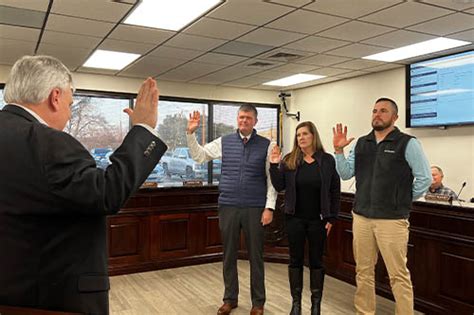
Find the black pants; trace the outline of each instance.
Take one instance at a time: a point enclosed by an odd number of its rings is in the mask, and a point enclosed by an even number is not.
[[[226,303],[234,303],[238,302],[239,287],[237,265],[238,252],[240,244],[240,237],[241,229],[243,230],[247,249],[250,266],[250,282],[252,306],[263,306],[265,302],[264,263],[263,255],[264,245],[264,229],[261,223],[261,219],[263,208],[245,208],[229,207],[219,207],[219,225],[223,242],[223,273],[225,288],[223,301]]]
[[[322,268],[323,263],[322,263],[326,237],[325,221],[319,219],[310,220],[288,215],[286,217],[286,225],[289,245],[290,261],[289,267],[294,268],[301,268],[304,264],[304,251],[306,238],[308,240],[309,250],[309,263],[311,269],[317,269]]]

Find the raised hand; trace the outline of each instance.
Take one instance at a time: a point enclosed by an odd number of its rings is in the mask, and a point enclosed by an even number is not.
[[[349,144],[355,139],[352,137],[348,139],[347,138],[347,126],[344,126],[344,128],[342,128],[342,124],[338,123],[333,129],[333,145],[336,152],[338,153],[342,152],[343,148]]]
[[[186,131],[188,134],[192,134],[193,133],[198,129],[200,122],[200,112],[198,111],[193,111],[193,112],[189,114],[189,118],[187,127]]]
[[[157,123],[158,117],[158,105],[159,91],[155,80],[149,77],[142,84],[138,93],[134,108],[133,109],[127,108],[122,111],[128,114],[131,120],[132,125],[141,124],[145,124],[151,127],[151,128],[155,128]]]
[[[270,155],[270,163],[280,163],[281,159],[281,151],[278,145],[275,144],[272,149]]]

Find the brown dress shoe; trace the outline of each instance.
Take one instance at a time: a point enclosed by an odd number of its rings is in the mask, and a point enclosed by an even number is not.
[[[231,312],[231,310],[236,308],[237,306],[237,304],[225,303],[218,309],[217,314],[218,315],[229,315]]]
[[[250,314],[251,315],[263,315],[264,313],[264,307],[262,306],[258,307],[252,307]]]

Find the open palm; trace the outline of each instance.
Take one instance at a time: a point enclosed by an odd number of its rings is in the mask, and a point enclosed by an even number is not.
[[[353,141],[354,139],[353,137],[348,139],[347,138],[347,126],[342,127],[342,124],[338,123],[333,129],[333,144],[334,148],[341,148],[341,149],[345,147]]]
[[[193,133],[198,129],[200,122],[200,115],[199,111],[193,111],[193,113],[190,113],[187,128],[187,132],[191,134],[192,133]]]

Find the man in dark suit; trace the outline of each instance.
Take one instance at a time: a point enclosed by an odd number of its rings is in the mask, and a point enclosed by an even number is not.
[[[128,197],[140,187],[166,150],[166,146],[156,135],[158,92],[155,80],[148,78],[141,86],[134,109],[126,109],[133,126],[121,144],[110,157],[112,163],[105,171],[97,168],[94,160],[89,153],[77,140],[62,131],[70,117],[73,91],[72,78],[68,69],[57,59],[46,56],[25,56],[18,60],[12,68],[5,90],[4,98],[7,104],[0,114],[0,305],[7,305],[93,314],[108,314],[108,259],[106,241],[106,215],[117,213]]]

